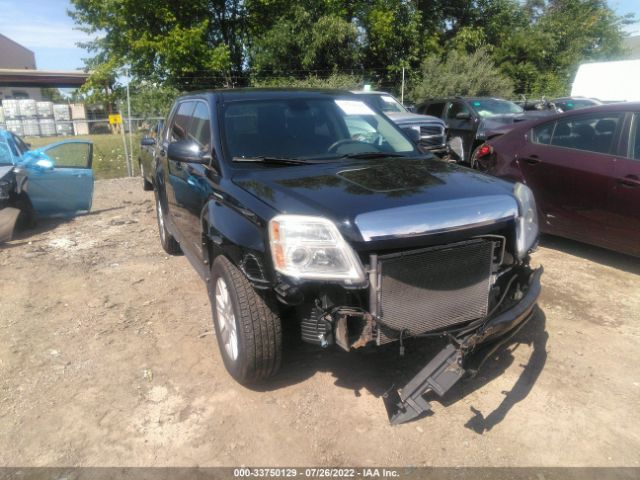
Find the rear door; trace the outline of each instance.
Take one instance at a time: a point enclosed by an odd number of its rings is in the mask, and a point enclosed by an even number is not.
[[[627,153],[616,158],[609,204],[610,215],[608,217],[612,231],[612,239],[617,245],[613,247],[635,255],[640,255],[640,113],[635,113],[630,119],[630,128],[624,128],[625,136],[628,132],[628,139],[622,138],[623,149]]]
[[[526,183],[532,188],[540,210],[545,230],[578,239],[584,239],[593,243],[601,243],[608,225],[607,200],[611,185],[615,162],[615,148],[624,117],[619,113],[602,112],[598,114],[574,115],[538,125],[529,134],[528,140],[518,155],[518,162]]]
[[[24,164],[28,177],[28,184],[27,188],[29,196],[37,215],[42,217],[58,215],[67,216],[82,211],[89,211],[92,204],[94,181],[92,166],[93,147],[92,142],[70,140],[52,144],[23,154]]]

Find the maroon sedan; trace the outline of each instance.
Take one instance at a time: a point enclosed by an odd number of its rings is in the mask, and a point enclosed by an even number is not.
[[[476,151],[471,165],[496,176],[527,184],[533,191],[537,204],[542,231],[600,246],[640,257],[640,103],[620,103],[578,110],[518,125],[507,133],[490,140]]]

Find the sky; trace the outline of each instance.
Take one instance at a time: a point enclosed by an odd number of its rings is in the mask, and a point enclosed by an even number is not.
[[[8,37],[33,51],[36,57],[36,64],[39,69],[64,70],[74,70],[84,66],[82,59],[90,56],[87,52],[74,45],[78,42],[85,41],[89,39],[84,33],[74,29],[74,23],[66,12],[70,7],[69,0],[0,0],[0,32]],[[635,13],[639,21],[627,28],[628,33],[640,35],[640,0],[609,0],[609,5],[620,15]]]

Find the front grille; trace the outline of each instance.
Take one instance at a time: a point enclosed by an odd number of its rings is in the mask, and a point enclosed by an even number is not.
[[[399,337],[400,330],[409,335],[415,335],[437,330],[466,322],[485,316],[488,309],[488,298],[494,253],[500,242],[485,239],[476,239],[470,241],[416,251],[380,256],[378,266],[380,274],[379,297],[380,334],[379,343],[384,343]]]
[[[421,143],[427,146],[437,147],[444,146],[446,142],[445,133],[444,128],[440,125],[421,125],[420,127]]]

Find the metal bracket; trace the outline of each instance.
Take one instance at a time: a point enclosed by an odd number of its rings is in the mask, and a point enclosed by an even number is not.
[[[414,420],[431,409],[431,405],[422,396],[429,391],[433,391],[442,396],[464,375],[465,371],[461,364],[463,356],[460,350],[449,343],[445,348],[438,353],[422,370],[401,389],[397,390],[393,387],[382,396],[391,424],[396,425]]]

